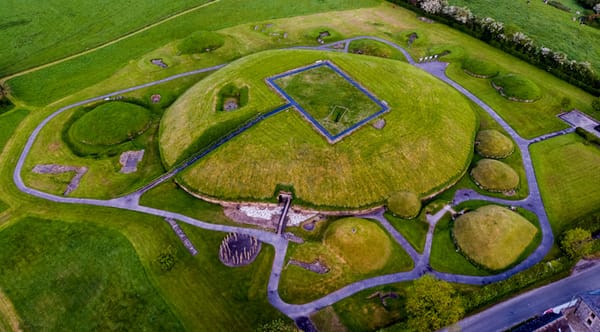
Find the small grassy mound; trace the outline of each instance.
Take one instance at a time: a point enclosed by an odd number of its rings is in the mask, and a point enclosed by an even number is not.
[[[355,218],[345,218],[337,221],[328,227],[324,239],[324,244],[331,249],[334,253],[348,264],[351,269],[359,273],[368,273],[383,268],[388,260],[392,249],[392,245],[390,240],[383,230],[374,223],[363,219]]]
[[[366,39],[356,40],[351,42],[349,46],[349,50],[351,53],[358,54],[374,56],[385,58],[400,60],[405,60],[404,55],[399,51],[393,48],[388,45],[378,41]]]
[[[215,50],[219,48],[224,45],[225,41],[223,36],[215,32],[207,31],[197,31],[184,39],[180,42],[178,46],[178,50],[180,54],[192,54],[210,52]]]
[[[483,78],[490,78],[495,76],[499,73],[498,67],[496,64],[472,58],[468,58],[463,60],[462,65],[462,69],[468,74],[476,77]]]
[[[71,140],[80,143],[91,145],[109,146],[119,144],[132,139],[144,132],[148,127],[151,120],[151,114],[149,110],[139,105],[123,102],[110,102],[101,105],[88,112],[75,121],[68,130],[68,134]]]
[[[503,192],[513,190],[517,188],[519,184],[519,175],[508,165],[499,161],[491,159],[483,159],[478,161],[475,167],[471,170],[471,176],[476,183],[483,189],[494,192]]]
[[[540,98],[542,93],[540,88],[532,81],[526,78],[516,74],[507,74],[498,76],[492,79],[492,83],[497,90],[504,96],[509,99],[515,101],[531,102]]]
[[[475,149],[482,157],[499,159],[508,157],[514,152],[514,144],[508,137],[496,130],[491,129],[489,130],[483,130],[479,131],[476,137]]]
[[[406,219],[410,219],[415,217],[418,215],[421,208],[421,202],[418,196],[412,192],[402,191],[398,191],[400,192],[395,192],[388,198],[387,203],[387,208],[395,215]]]
[[[537,231],[536,227],[519,214],[499,206],[488,205],[460,216],[455,222],[453,233],[456,242],[465,255],[480,265],[493,270],[499,270],[505,268],[515,262],[534,238]]]

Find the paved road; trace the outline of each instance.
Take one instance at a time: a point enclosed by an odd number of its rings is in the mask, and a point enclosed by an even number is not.
[[[482,312],[464,319],[459,322],[463,332],[498,331],[503,331],[535,315],[539,315],[551,307],[556,306],[571,301],[574,295],[586,291],[600,288],[600,265],[597,265],[578,274],[540,288],[531,291],[496,305]]]
[[[42,121],[31,134],[16,165],[13,177],[16,186],[25,193],[59,203],[84,204],[124,209],[178,220],[205,229],[224,232],[236,232],[254,236],[264,242],[271,244],[275,249],[275,256],[268,285],[268,298],[271,304],[292,319],[305,317],[318,310],[365,289],[381,285],[416,279],[425,273],[431,272],[441,279],[460,283],[481,284],[502,280],[541,261],[553,243],[553,237],[539,192],[528,148],[530,144],[536,140],[526,140],[521,137],[500,117],[487,105],[445,75],[446,64],[438,62],[415,63],[407,51],[398,45],[380,38],[364,36],[347,39],[333,44],[346,43],[342,50],[332,48],[331,44],[307,48],[312,49],[347,52],[349,43],[354,40],[367,39],[380,41],[402,52],[410,63],[428,72],[449,84],[479,105],[500,123],[516,142],[521,152],[531,195],[520,201],[503,200],[485,196],[470,190],[458,190],[454,199],[454,204],[474,199],[524,207],[536,213],[540,221],[543,236],[542,243],[532,255],[515,267],[498,275],[481,277],[456,275],[432,271],[428,264],[434,228],[438,220],[450,207],[446,207],[428,219],[430,225],[426,238],[424,254],[417,253],[400,233],[395,230],[383,216],[383,211],[374,214],[362,216],[378,220],[407,252],[416,264],[412,271],[375,277],[350,284],[318,300],[302,305],[288,304],[282,301],[278,293],[279,282],[284,263],[288,245],[287,240],[270,232],[249,228],[218,225],[205,222],[180,214],[139,205],[139,197],[146,191],[188,167],[214,149],[250,127],[245,127],[232,135],[226,137],[210,150],[200,152],[141,189],[129,195],[109,200],[85,199],[52,195],[27,187],[21,177],[25,160],[36,138],[44,126],[55,117],[66,110],[117,95],[155,85],[182,77],[219,69],[222,65],[197,70],[86,100],[61,108]],[[253,124],[290,106],[287,104],[260,117]],[[564,132],[549,134],[558,135]]]

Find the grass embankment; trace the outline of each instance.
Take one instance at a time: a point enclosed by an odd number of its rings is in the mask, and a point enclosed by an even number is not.
[[[455,220],[453,233],[459,247],[467,256],[477,263],[492,270],[500,270],[514,263],[533,239],[537,231],[536,227],[520,215],[503,207],[491,205],[481,207],[474,211],[466,213]]]
[[[161,150],[163,158],[169,165],[190,147],[234,120],[234,125],[258,112],[268,111],[281,104],[282,100],[265,85],[262,78],[322,59],[329,59],[372,91],[376,95],[389,103],[391,111],[385,114],[386,126],[381,131],[367,125],[334,145],[328,144],[324,138],[294,110],[288,110],[263,121],[218,149],[184,172],[181,177],[187,187],[196,192],[229,200],[269,200],[278,184],[292,184],[298,202],[325,207],[352,208],[384,203],[390,193],[402,190],[409,190],[422,197],[446,186],[463,174],[472,154],[476,116],[465,99],[440,82],[412,67],[397,61],[341,54],[309,51],[270,51],[245,58],[221,70],[191,89],[171,107],[163,119],[161,129]],[[249,87],[249,104],[235,112],[215,113],[211,107],[219,87],[233,80],[241,81]],[[389,76],[388,84],[371,84]],[[414,91],[421,91],[422,95],[417,103]]]
[[[179,44],[178,49],[181,54],[191,54],[209,52],[213,51],[219,48],[224,45],[225,41],[224,37],[217,33],[209,31],[198,31],[183,39]]]
[[[151,118],[151,114],[149,110],[139,105],[123,102],[108,102],[99,106],[88,112],[72,124],[68,131],[68,135],[71,140],[78,143],[95,146],[110,146],[119,144],[132,139],[138,136],[148,129]]]
[[[189,8],[200,5],[209,1],[180,0],[170,1],[161,0],[150,3],[136,3],[135,8],[131,8],[131,3],[111,0],[100,3],[89,0],[84,0],[71,3],[67,2],[53,3],[47,2],[34,4],[29,2],[19,2],[11,3],[10,10],[0,13],[0,19],[3,23],[0,27],[0,41],[4,45],[11,45],[0,50],[0,77],[77,53],[104,43]],[[88,10],[93,7],[93,11]]]
[[[278,79],[274,82],[297,102],[302,108],[332,135],[336,135],[380,110],[379,106],[355,86],[332,69],[325,65]]]
[[[498,74],[499,70],[497,65],[493,63],[473,58],[467,58],[462,61],[462,68],[466,73],[476,77],[483,78],[490,78],[495,76]]]
[[[163,330],[182,329],[182,325],[150,281],[132,246],[126,238],[118,232],[93,225],[51,221],[34,218],[26,218],[3,230],[0,237],[0,262],[3,267],[0,276],[4,292],[12,301],[25,329],[65,329],[70,330],[105,329],[121,329],[135,326],[139,329],[159,329]]]
[[[514,152],[515,148],[514,144],[511,139],[496,130],[482,130],[477,133],[475,148],[476,152],[483,157],[487,158],[502,159],[508,157]]]
[[[349,49],[348,47],[349,52],[357,54],[386,58],[404,61],[407,61],[403,53],[396,49],[384,43],[374,40],[370,40],[366,39],[364,40],[357,40],[350,42]]]
[[[519,184],[519,175],[508,165],[500,161],[492,159],[482,159],[477,162],[475,166],[470,172],[470,174],[474,181],[476,183],[483,189],[494,192],[505,192],[513,190],[517,188]]]
[[[594,211],[600,206],[600,172],[598,171],[600,163],[600,150],[597,146],[587,143],[581,138],[575,134],[569,134],[537,143],[531,146],[531,153],[542,196],[554,233],[559,234],[565,229],[570,222]]]
[[[308,241],[303,244],[290,247],[289,258],[308,263],[318,260],[330,269],[326,274],[319,274],[304,269],[295,265],[288,265],[283,272],[279,290],[282,297],[285,301],[296,303],[303,303],[314,300],[353,282],[378,275],[409,270],[413,264],[410,258],[394,240],[378,225],[372,221],[356,218],[343,218],[328,224],[322,239]]]
[[[573,21],[576,11],[583,12],[583,8],[574,0],[561,0],[561,2],[571,8],[571,12],[566,12],[548,5],[542,1],[520,2],[502,2],[487,0],[470,1],[466,0],[450,0],[450,5],[466,6],[472,10],[473,14],[482,17],[491,17],[504,23],[506,27],[512,31],[521,31],[534,39],[538,45],[543,45],[556,51],[560,51],[579,61],[585,61],[590,62],[596,71],[600,71],[600,59],[596,56],[600,51],[600,46],[596,41],[600,39],[600,29],[593,28]]]
[[[212,31],[242,24],[264,20],[272,20],[278,17],[288,17],[337,10],[374,6],[381,2],[374,0],[362,0],[350,2],[339,0],[329,0],[316,2],[308,1],[281,1],[255,0],[241,11],[239,0],[222,0],[211,5],[169,21],[146,31],[86,55],[10,80],[9,84],[14,94],[32,105],[44,105],[72,94],[87,86],[98,83],[108,78],[129,63],[131,59],[140,57],[175,40],[182,39],[199,30]],[[303,43],[317,44],[316,38],[302,38]],[[177,69],[161,71],[161,77],[176,73]],[[151,3],[147,7],[159,8],[165,4]],[[129,75],[121,86],[131,86]],[[5,44],[12,44],[13,34],[7,35],[9,39]],[[44,62],[49,56],[45,54],[39,61]],[[100,20],[97,24],[105,25],[107,20]],[[77,3],[76,8],[84,8],[81,4]],[[119,14],[124,8],[117,6]],[[221,59],[216,64],[226,62]],[[123,15],[115,15],[112,17],[123,17]],[[22,59],[30,57],[20,55]],[[57,18],[51,17],[52,23]],[[197,63],[191,67],[198,68]],[[69,50],[71,45],[63,49]],[[167,6],[171,11],[174,7]],[[230,55],[226,61],[232,59]],[[148,80],[147,76],[141,80]],[[241,49],[245,48],[242,44]]]

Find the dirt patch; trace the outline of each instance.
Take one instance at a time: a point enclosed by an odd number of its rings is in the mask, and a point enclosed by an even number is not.
[[[224,265],[231,267],[237,267],[247,265],[253,262],[259,254],[261,247],[261,242],[257,239],[249,235],[236,233],[229,233],[223,240],[219,249],[219,258]]]
[[[82,177],[87,172],[88,168],[86,167],[80,167],[60,165],[49,164],[43,165],[40,164],[35,166],[32,171],[38,174],[59,174],[69,172],[75,172],[74,176],[63,193],[64,197],[68,195],[78,187]]]
[[[137,171],[137,166],[143,158],[144,154],[144,150],[139,150],[137,151],[128,151],[121,154],[119,160],[121,167],[120,173],[127,174],[133,173]]]
[[[3,330],[21,332],[20,320],[16,312],[12,303],[0,289],[0,331],[5,331]]]
[[[319,274],[324,274],[328,272],[329,272],[329,268],[322,262],[318,259],[310,263],[308,263],[292,259],[290,259],[288,263],[288,265],[295,265],[312,272]]]
[[[385,292],[377,291],[366,298],[368,299],[372,299],[376,297],[378,297],[384,307],[387,306],[386,300],[389,298],[393,299],[397,299],[399,297],[397,293],[393,292]]]

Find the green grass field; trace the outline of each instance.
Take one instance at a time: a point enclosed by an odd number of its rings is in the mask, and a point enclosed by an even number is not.
[[[482,159],[477,162],[475,166],[471,171],[470,174],[473,180],[483,189],[494,192],[504,192],[516,189],[519,184],[519,176],[517,172],[508,165],[500,161],[492,159]]]
[[[598,209],[600,205],[600,172],[597,171],[600,164],[600,150],[597,146],[591,145],[575,134],[570,134],[537,143],[531,146],[532,158],[538,179],[543,200],[554,232],[559,235],[569,223],[574,220]]]
[[[391,192],[409,190],[421,197],[431,194],[458,179],[463,173],[472,154],[476,117],[469,104],[463,98],[438,81],[401,62],[385,59],[309,51],[271,51],[245,58],[221,70],[192,88],[168,110],[161,123],[161,151],[163,159],[169,166],[192,146],[195,140],[207,141],[204,136],[210,137],[212,128],[234,127],[255,113],[269,111],[284,102],[263,83],[262,78],[321,59],[329,59],[366,86],[382,77],[402,77],[385,85],[373,85],[372,92],[389,103],[391,111],[385,114],[386,126],[382,131],[367,125],[334,145],[328,144],[295,110],[288,110],[264,121],[229,142],[185,171],[180,178],[186,187],[196,192],[229,200],[269,200],[278,184],[292,184],[298,201],[320,206],[350,208],[383,203]],[[236,112],[216,113],[210,108],[219,87],[233,80],[232,72],[243,73],[235,76],[235,81],[249,86],[249,104]],[[424,85],[429,86],[418,101],[407,95]],[[285,57],[285,62],[276,60]]]
[[[379,111],[381,107],[356,87],[332,69],[326,66],[322,66],[278,79],[274,82],[289,95],[312,117],[332,135],[336,135],[349,128],[364,119]]]
[[[481,207],[474,211],[465,214],[456,219],[454,223],[453,234],[459,247],[467,256],[483,266],[492,270],[500,270],[514,263],[533,239],[538,230],[529,221],[513,211],[497,206],[489,205]]]
[[[29,111],[24,109],[19,109],[0,115],[0,153],[3,151],[4,147],[7,143],[11,137],[18,128],[21,122],[29,113]]]
[[[425,244],[426,236],[428,229],[429,225],[426,220],[424,210],[417,218],[411,219],[403,219],[395,216],[390,213],[386,213],[385,218],[391,223],[394,228],[400,232],[415,249],[419,252],[423,252]]]
[[[0,279],[5,293],[12,301],[22,321],[22,329],[58,329],[77,330],[98,329],[102,330],[128,328],[135,325],[140,329],[158,329],[163,330],[182,329],[181,324],[147,275],[134,249],[126,238],[116,231],[88,224],[44,220],[36,218],[26,218],[3,230],[0,237],[0,263],[4,267],[0,273]]]
[[[575,22],[571,19],[576,16],[576,11],[584,12],[576,0],[563,0],[559,1],[572,9],[570,13],[565,12],[546,4],[542,1],[515,1],[501,2],[489,0],[479,0],[475,1],[463,0],[449,0],[450,5],[468,6],[476,16],[491,17],[504,23],[513,29],[523,32],[534,39],[536,43],[567,54],[573,59],[590,62],[596,71],[600,71],[600,46],[597,42],[600,38],[600,30]]]
[[[98,106],[88,112],[74,122],[69,129],[68,132],[70,139],[79,143],[90,145],[110,146],[119,144],[132,139],[138,136],[148,129],[151,119],[151,114],[148,109],[138,105],[122,102],[109,102]]]
[[[141,3],[130,1],[105,1],[101,3],[87,0],[74,2],[64,1],[54,1],[34,4],[29,2],[13,1],[9,5],[10,10],[0,11],[0,32],[0,43],[9,46],[0,50],[0,76],[2,76],[68,56],[109,41],[180,11],[209,2],[205,0],[189,0],[161,1],[149,3]],[[93,11],[88,10],[93,7]]]
[[[289,259],[293,259],[312,264],[317,259],[329,267],[329,272],[321,275],[304,269],[295,265],[287,265],[282,274],[280,285],[280,294],[284,300],[293,303],[304,303],[321,297],[350,283],[373,276],[409,270],[413,265],[411,259],[397,243],[374,221],[356,218],[343,218],[329,223],[321,239],[308,241],[300,245],[291,245],[288,254]]]

